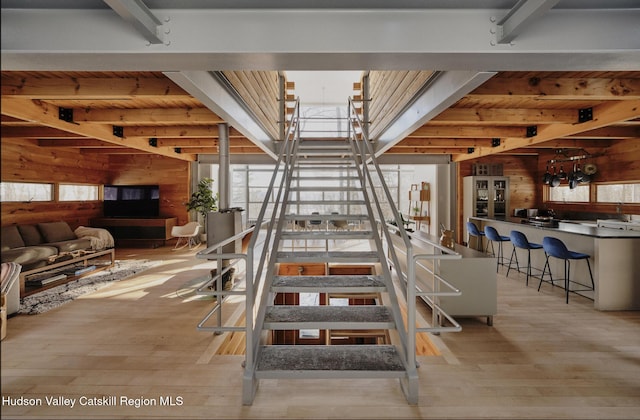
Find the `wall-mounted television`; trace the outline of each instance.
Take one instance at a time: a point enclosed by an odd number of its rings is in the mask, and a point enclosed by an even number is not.
[[[160,190],[158,185],[104,185],[104,217],[139,218],[150,218],[159,216],[160,198]]]

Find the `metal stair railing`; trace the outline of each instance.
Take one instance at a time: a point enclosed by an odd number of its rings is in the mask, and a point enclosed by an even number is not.
[[[211,295],[222,296],[198,325],[199,330],[217,333],[232,331],[246,331],[246,341],[243,385],[243,400],[247,401],[248,393],[253,394],[255,390],[255,369],[263,324],[264,314],[268,303],[269,285],[273,278],[274,273],[268,271],[273,265],[273,255],[271,251],[277,244],[276,230],[284,221],[285,200],[282,194],[289,183],[291,174],[289,158],[294,152],[299,136],[299,101],[297,99],[287,132],[282,140],[278,157],[266,194],[267,198],[275,195],[271,214],[266,213],[271,204],[268,199],[264,201],[256,220],[255,226],[209,247],[197,253],[197,258],[217,261],[220,268],[222,260],[232,259],[246,261],[245,290],[222,290],[222,285],[213,291],[206,291],[204,286],[199,289],[199,293]],[[221,325],[222,306],[227,295],[245,295],[245,327]],[[240,253],[224,253],[222,247],[245,237],[250,232],[252,235],[247,246],[246,254]],[[215,313],[219,314],[218,325],[213,327],[204,325]],[[230,266],[219,272],[213,280],[220,279],[217,284],[221,285],[222,276]],[[284,174],[277,183],[279,171]]]
[[[409,296],[409,287],[407,287],[407,298],[421,297],[432,309],[432,327],[416,327],[416,332],[427,332],[437,334],[444,332],[461,332],[461,327],[457,321],[443,310],[439,301],[440,297],[451,296],[461,296],[462,292],[455,286],[440,276],[440,260],[456,260],[461,259],[461,255],[437,243],[424,238],[417,237],[413,238],[434,249],[434,254],[414,254],[411,258],[407,257],[406,273],[402,271],[402,266],[397,264],[398,260],[390,263],[396,267],[398,278],[405,284],[409,284],[409,278],[413,278],[415,293]],[[431,275],[431,283],[432,287],[428,289],[430,283],[426,283],[427,290],[422,290],[417,284],[415,272],[417,265]],[[392,243],[405,245],[398,235],[391,235]],[[420,263],[420,261],[432,261],[433,268]],[[388,228],[393,231],[400,230],[397,226],[389,225]],[[442,318],[446,319],[450,326],[442,326]],[[393,248],[390,247],[390,255]],[[443,285],[446,289],[442,290]]]
[[[398,227],[403,227],[403,221],[386,183],[376,158],[372,144],[367,137],[367,131],[351,99],[349,99],[349,137],[354,147],[360,149],[360,165],[367,181],[368,188],[375,190],[376,183],[382,190],[383,197],[390,209],[395,226],[385,221],[381,203],[377,194],[371,194],[379,217],[378,222],[382,238],[389,244],[393,243],[392,235],[400,238],[407,252],[407,273],[403,274],[401,270],[397,255],[392,245],[389,245],[389,259],[398,272],[399,284],[405,297],[407,306],[407,324],[403,334],[406,338],[405,355],[407,362],[413,370],[417,367],[416,354],[416,332],[423,332],[439,333],[444,332],[456,332],[461,330],[460,325],[449,315],[444,312],[438,303],[439,296],[458,296],[462,293],[439,275],[439,261],[443,259],[461,259],[461,255],[438,244],[432,243],[439,252],[432,254],[415,254],[411,240],[404,229]],[[417,317],[416,296],[425,297],[433,303],[433,319],[443,317],[453,326],[447,327],[435,322],[429,328],[418,328],[416,323]],[[415,266],[419,260],[434,260],[434,268],[432,272],[434,284],[434,289],[425,291],[416,289]],[[440,287],[444,287],[449,290],[442,291]],[[391,233],[392,228],[395,232]]]

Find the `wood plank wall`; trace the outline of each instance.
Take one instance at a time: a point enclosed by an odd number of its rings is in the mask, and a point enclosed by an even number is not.
[[[279,76],[277,71],[224,71],[223,74],[239,95],[271,136],[275,139],[279,139],[279,132],[278,123],[280,119],[279,106],[280,97],[278,80]]]
[[[369,134],[370,138],[374,139],[379,136],[392,121],[414,97],[432,75],[433,71],[371,71],[369,74],[369,81],[370,99],[369,108],[369,119],[371,123],[369,130]]]
[[[159,184],[161,197],[161,216],[178,217],[179,225],[188,222],[188,215],[183,203],[187,201],[189,192],[189,162],[153,155],[125,155],[111,156],[78,152],[76,149],[46,148],[36,146],[34,140],[2,139],[1,145],[2,159],[2,181],[105,184],[116,183],[127,184]],[[102,202],[59,202],[2,203],[1,214],[2,226],[17,224],[30,224],[53,221],[66,221],[74,229],[79,226],[89,226],[92,218],[102,217]]]
[[[160,215],[166,217],[178,217],[178,225],[186,224],[189,220],[189,215],[184,204],[189,200],[190,172],[190,163],[185,161],[162,156],[148,154],[150,155],[113,155],[110,159],[110,166],[111,174],[110,183],[117,184],[151,184],[160,186]]]
[[[43,148],[35,145],[35,140],[2,139],[1,143],[2,161],[2,181],[24,181],[39,182],[103,184],[109,181],[109,161],[107,156],[93,155],[89,158],[75,149],[49,148]],[[1,215],[2,219],[2,226],[14,224],[33,224],[41,222],[66,221],[74,229],[78,226],[89,226],[89,219],[102,215],[102,202],[23,202],[21,203],[2,203]]]

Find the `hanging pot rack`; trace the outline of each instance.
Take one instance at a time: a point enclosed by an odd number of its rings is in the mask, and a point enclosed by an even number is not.
[[[583,154],[573,156],[569,156],[566,152],[559,148],[556,152],[556,156],[563,154],[564,158],[559,159],[557,158],[548,160],[547,163],[552,165],[557,163],[568,162],[572,162],[578,160],[588,159],[598,157],[603,155],[601,154],[595,155],[589,154],[585,149],[579,149]]]

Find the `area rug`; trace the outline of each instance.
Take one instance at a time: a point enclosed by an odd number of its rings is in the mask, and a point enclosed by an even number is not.
[[[116,260],[113,267],[52,288],[26,297],[21,302],[19,313],[32,315],[43,313],[72,301],[81,296],[100,289],[113,282],[122,280],[148,269],[159,264],[159,261],[141,260]]]

